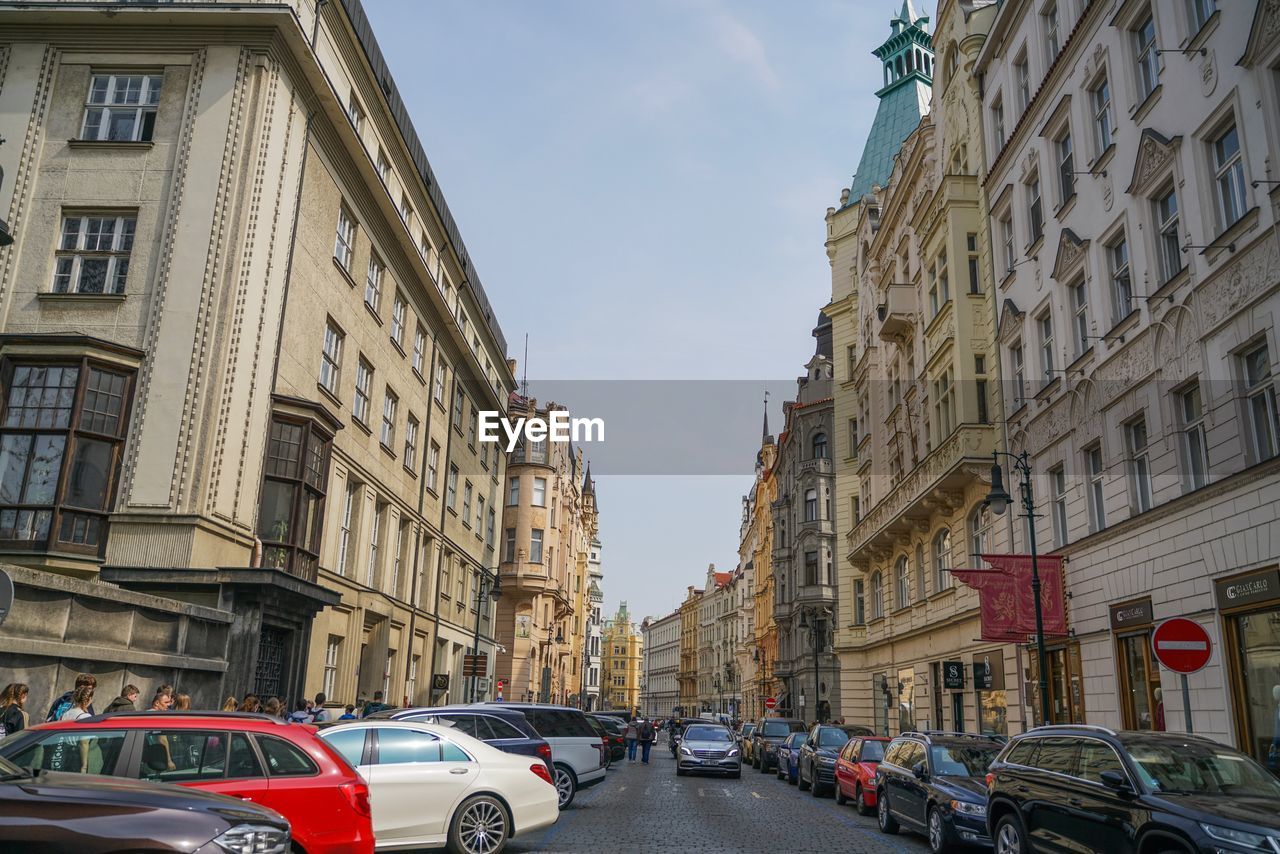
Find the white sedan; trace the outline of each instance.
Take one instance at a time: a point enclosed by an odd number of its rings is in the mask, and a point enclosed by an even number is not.
[[[505,753],[450,726],[378,719],[355,721],[321,729],[317,734],[337,750],[360,772],[369,786],[377,851],[446,846],[456,854],[498,854],[511,838],[555,824],[559,816],[558,793],[542,758]]]

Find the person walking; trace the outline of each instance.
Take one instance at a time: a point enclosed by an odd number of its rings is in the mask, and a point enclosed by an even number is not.
[[[73,693],[71,706],[61,716],[60,721],[73,722],[92,715],[91,708],[95,689],[87,686],[82,686]]]
[[[642,764],[647,765],[649,764],[650,751],[656,738],[656,729],[652,721],[642,718],[640,721],[637,734],[641,749]]]
[[[261,711],[261,704],[258,697],[254,694],[250,693],[245,696],[239,708],[239,712],[253,713],[257,713]]]
[[[299,699],[295,704],[295,710],[290,713],[286,719],[287,723],[312,723],[314,719],[308,708],[308,702],[304,699]]]
[[[323,692],[315,694],[315,699],[310,711],[312,715],[312,720],[315,724],[331,720],[330,712],[324,707],[327,700],[327,695]]]
[[[105,709],[105,713],[119,712],[124,711],[136,711],[135,702],[140,693],[140,689],[131,684],[127,684],[123,689],[120,695],[113,700]]]
[[[171,711],[191,711],[191,699],[189,695],[182,693],[178,693],[174,698],[174,700]]]
[[[148,710],[154,712],[168,712],[173,703],[172,690],[171,686],[166,685],[162,685],[155,693],[151,704]]]
[[[234,695],[229,695],[224,701],[221,708],[221,711],[226,712],[236,712],[239,707],[239,703]]]
[[[266,700],[262,707],[261,712],[275,718],[282,717],[283,708],[279,699],[275,697],[271,697]]]
[[[29,693],[29,686],[24,683],[11,683],[5,688],[3,693],[0,697],[0,725],[2,729],[0,737],[6,737],[23,730],[29,725],[29,716],[25,709],[25,703]]]
[[[91,673],[79,673],[76,678],[74,688],[60,695],[51,705],[44,722],[53,722],[61,720],[63,715],[71,708],[75,691],[82,687],[96,688],[97,680]],[[95,714],[91,705],[88,710],[89,714]]]
[[[628,762],[634,762],[636,759],[638,732],[637,720],[634,717],[627,722],[624,732],[625,743]]]
[[[375,713],[391,708],[389,705],[384,702],[384,696],[383,691],[379,690],[374,692],[373,701],[365,704],[361,717],[368,717]]]
[[[346,704],[344,714],[338,717],[338,720],[356,720],[357,716],[355,713],[356,708],[354,704]]]

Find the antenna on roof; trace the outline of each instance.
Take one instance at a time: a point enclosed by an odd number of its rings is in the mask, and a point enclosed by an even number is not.
[[[528,340],[529,336],[526,331],[524,345],[524,353],[522,369],[521,392],[521,396],[528,400],[527,368],[528,362]]]

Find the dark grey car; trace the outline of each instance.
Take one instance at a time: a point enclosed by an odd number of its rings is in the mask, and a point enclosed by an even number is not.
[[[714,773],[725,774],[736,779],[741,776],[741,758],[740,749],[733,733],[727,726],[711,724],[694,724],[685,729],[679,745],[677,759],[677,776],[683,776],[689,773]]]
[[[798,732],[807,733],[809,729],[803,721],[783,718],[765,718],[760,720],[753,733],[751,753],[754,767],[762,772],[767,772],[774,769],[777,763],[777,748],[790,734]]]

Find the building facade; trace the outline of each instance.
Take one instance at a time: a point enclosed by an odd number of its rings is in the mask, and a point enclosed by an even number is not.
[[[623,601],[614,615],[605,621],[603,628],[602,649],[603,668],[602,672],[603,708],[635,712],[640,709],[641,698],[640,689],[643,672],[642,663],[643,635],[638,624],[633,621],[627,607],[627,602]]]
[[[700,709],[698,696],[699,630],[699,611],[703,590],[690,585],[687,589],[686,597],[679,608],[680,620],[680,660],[677,675],[679,702],[679,715],[696,715]]]
[[[583,658],[584,683],[582,708],[589,711],[600,709],[602,659],[601,652],[603,629],[602,609],[604,596],[603,590],[602,545],[598,538],[592,538],[588,560],[588,621],[585,636],[586,651]]]
[[[1267,763],[1274,736],[1280,617],[1276,501],[1280,495],[1276,393],[1280,275],[1276,162],[1280,155],[1280,10],[1275,3],[1059,2],[1053,21],[1021,4],[1003,4],[975,68],[984,78],[985,145],[991,168],[985,178],[1000,306],[998,333],[1010,451],[1029,454],[1038,509],[1034,532],[1041,549],[1066,558],[1072,639],[1048,646],[1051,715],[1124,729],[1189,729],[1226,741]],[[1175,615],[1198,621],[1214,641],[1209,666],[1189,677],[1194,721],[1184,721],[1178,678],[1152,660],[1150,637],[1154,625]],[[1028,550],[1027,529],[1018,521],[1015,551]]]
[[[648,618],[642,623],[642,686],[639,707],[646,717],[665,718],[672,715],[679,702],[678,676],[680,657],[680,614],[678,610],[658,619]]]
[[[777,484],[773,474],[777,451],[776,439],[769,433],[767,407],[763,417],[761,444],[755,463],[755,475],[751,490],[742,500],[742,519],[740,529],[739,563],[748,582],[740,607],[747,612],[743,630],[745,639],[738,660],[744,660],[749,648],[751,665],[744,671],[742,707],[740,713],[743,719],[751,720],[765,715],[765,699],[777,697],[778,689],[774,669],[778,656],[778,631],[774,620],[775,580],[772,555],[774,546],[773,505],[777,497]]]

